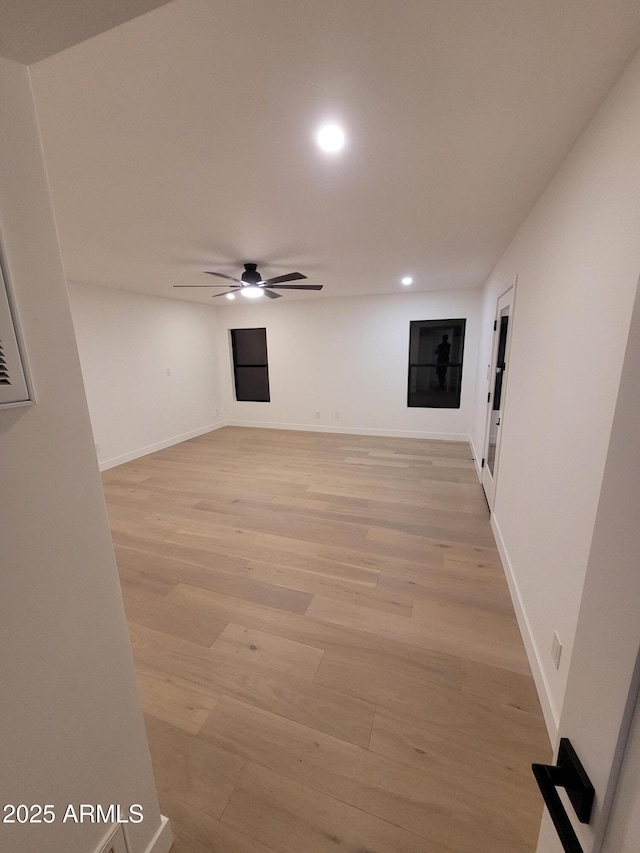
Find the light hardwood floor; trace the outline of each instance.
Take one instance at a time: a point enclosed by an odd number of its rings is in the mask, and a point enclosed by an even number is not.
[[[103,473],[103,478],[160,801],[176,835],[175,853],[526,853],[534,850],[542,807],[530,769],[531,761],[549,761],[551,750],[468,446],[460,443],[227,427]]]

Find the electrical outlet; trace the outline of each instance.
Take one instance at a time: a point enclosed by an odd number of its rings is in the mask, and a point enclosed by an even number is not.
[[[315,412],[315,417],[316,419],[320,419],[320,412],[318,411]]]
[[[559,639],[558,633],[554,631],[553,639],[552,643],[551,654],[556,669],[559,669],[560,662],[562,651],[562,645]]]
[[[96,454],[100,454],[101,452],[101,446],[99,443],[95,443],[95,448]]]
[[[340,412],[338,411],[337,410],[334,414],[334,418],[337,420],[340,419]]]

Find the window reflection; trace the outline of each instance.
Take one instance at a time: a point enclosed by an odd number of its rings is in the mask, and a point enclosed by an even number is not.
[[[439,320],[411,321],[410,329],[408,403],[408,407],[427,407],[460,408],[464,340],[466,319]]]

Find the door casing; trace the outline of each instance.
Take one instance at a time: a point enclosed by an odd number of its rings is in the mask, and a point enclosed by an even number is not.
[[[496,491],[501,441],[509,371],[510,350],[513,328],[516,287],[516,281],[507,290],[500,295],[497,301],[494,328],[491,363],[489,368],[490,384],[489,398],[487,402],[487,410],[483,451],[482,484],[489,507],[493,511]],[[504,361],[507,368],[502,368],[501,406],[497,415],[500,420],[498,428],[493,469],[488,465],[490,439],[494,416],[493,406],[498,369],[497,361],[499,345],[501,320],[502,312],[509,307],[509,318]]]

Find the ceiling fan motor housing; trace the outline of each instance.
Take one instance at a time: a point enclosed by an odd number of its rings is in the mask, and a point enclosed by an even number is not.
[[[242,275],[241,278],[244,283],[250,285],[258,285],[262,280],[261,275],[257,271],[257,264],[253,263],[244,263],[245,271]]]

